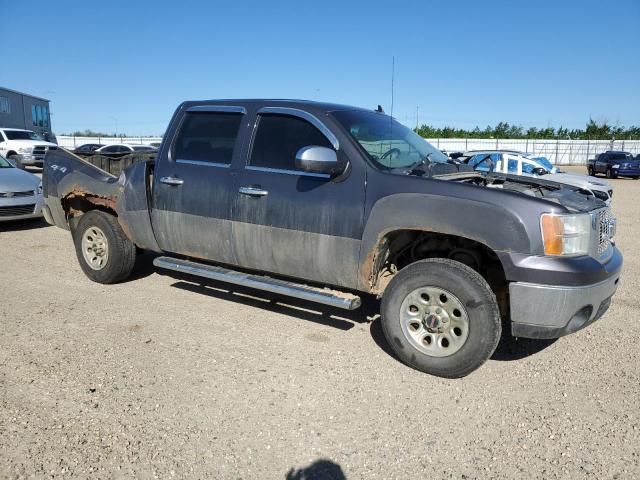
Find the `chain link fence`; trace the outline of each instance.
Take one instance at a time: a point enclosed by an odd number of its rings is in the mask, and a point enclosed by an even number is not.
[[[426,139],[439,149],[449,152],[463,152],[473,150],[514,150],[531,153],[548,158],[555,165],[586,165],[588,159],[593,158],[598,154],[610,150],[626,151],[635,155],[640,154],[640,140],[547,140],[525,139],[466,139]]]
[[[92,137],[70,136],[63,136],[61,135],[57,137],[58,144],[63,147],[69,149],[73,149],[84,144],[101,144],[105,145],[114,144],[127,144],[146,145],[152,142],[161,142],[163,137],[126,137],[122,136],[116,137]]]

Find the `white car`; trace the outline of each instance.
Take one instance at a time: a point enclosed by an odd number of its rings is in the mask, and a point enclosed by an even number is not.
[[[28,172],[19,169],[14,166],[4,157],[0,156],[0,222],[4,221],[37,218],[42,216],[42,210],[44,202],[42,192],[42,182],[38,177]]]
[[[111,145],[106,145],[94,151],[95,154],[111,155],[116,154],[120,156],[136,152],[155,152],[158,150],[156,148],[148,145],[140,145],[118,144],[109,144]]]
[[[496,150],[466,152],[463,156],[468,157],[467,164],[479,171],[490,171],[507,174],[542,177],[547,180],[577,187],[590,193],[595,197],[610,205],[613,193],[613,188],[608,182],[585,175],[560,172],[559,168],[552,165],[547,158],[523,152]]]
[[[11,160],[15,164],[19,167],[28,166],[33,166],[42,167],[45,155],[48,150],[58,149],[58,146],[54,143],[48,142],[35,132],[28,130],[9,128],[0,128],[0,154]]]

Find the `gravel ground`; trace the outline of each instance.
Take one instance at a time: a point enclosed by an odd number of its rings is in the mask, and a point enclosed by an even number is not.
[[[136,279],[119,285],[104,286],[89,282],[79,269],[68,232],[38,223],[0,226],[1,291],[0,299],[0,478],[231,478],[236,479],[393,478],[613,478],[640,478],[640,357],[638,352],[640,271],[638,198],[640,181],[615,180],[614,212],[618,217],[618,244],[626,255],[623,280],[608,315],[588,329],[554,342],[506,341],[487,364],[465,379],[452,381],[431,377],[401,365],[389,352],[378,321],[370,321],[378,306],[370,299],[363,310],[348,313],[216,283],[201,285],[194,279],[155,273],[149,255],[141,255]]]

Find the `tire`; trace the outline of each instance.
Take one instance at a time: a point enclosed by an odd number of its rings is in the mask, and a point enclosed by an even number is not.
[[[112,284],[123,280],[129,277],[134,268],[136,253],[136,247],[126,236],[114,216],[98,210],[91,210],[80,217],[77,227],[73,231],[73,237],[78,260],[83,271],[90,280],[103,284]],[[86,256],[83,250],[93,242],[94,249],[92,254],[90,249]],[[88,258],[95,257],[96,261],[92,264]]]
[[[611,168],[608,168],[606,172],[606,177],[610,179],[614,179],[617,178],[617,175],[613,172]]]
[[[9,160],[16,166],[16,168],[24,170],[24,165],[22,165],[22,163],[20,159],[20,156],[18,155],[12,154],[14,155],[10,155],[6,158]]]
[[[632,176],[632,179],[637,180],[640,178],[640,176]]]
[[[594,171],[593,167],[589,166],[588,169],[588,175],[591,176],[596,176]]]
[[[383,332],[390,346],[402,362],[422,372],[445,378],[458,378],[468,375],[487,361],[495,351],[501,336],[501,318],[495,296],[487,282],[476,272],[464,264],[449,259],[429,259],[416,262],[402,269],[391,281],[384,292],[381,307]],[[446,323],[439,323],[445,332],[432,334],[428,327],[434,327],[432,318],[437,317],[435,323],[441,322],[432,310],[439,308],[447,315]],[[466,327],[448,312],[456,313],[467,321]],[[439,292],[444,292],[446,302],[452,302],[445,308],[441,296],[433,296]],[[454,335],[454,325],[462,325],[467,331],[462,330]],[[445,347],[443,339],[451,337],[451,341]],[[409,313],[413,307],[417,308],[419,313]],[[411,322],[420,324],[416,330]],[[431,337],[431,342],[427,345],[427,337]],[[408,302],[410,307],[404,310]]]

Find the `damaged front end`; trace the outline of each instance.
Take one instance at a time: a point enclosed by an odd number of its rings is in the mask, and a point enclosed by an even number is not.
[[[553,202],[566,208],[572,212],[589,212],[606,206],[606,202],[594,197],[592,193],[579,187],[532,177],[528,177],[490,173],[484,174],[475,172],[467,174],[458,174],[450,180],[481,186],[488,188],[519,193]]]

